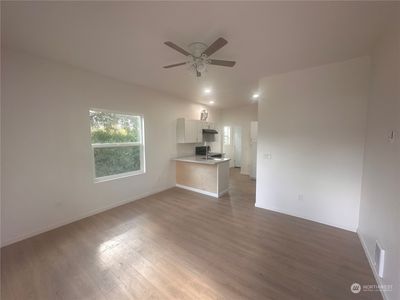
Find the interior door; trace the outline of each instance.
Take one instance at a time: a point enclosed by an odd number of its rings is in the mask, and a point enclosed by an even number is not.
[[[257,158],[257,140],[258,122],[256,121],[252,121],[251,124],[250,146],[250,177],[254,179],[256,178]]]
[[[242,146],[242,129],[240,126],[236,126],[232,129],[234,129],[233,135],[234,155],[234,167],[241,167]]]

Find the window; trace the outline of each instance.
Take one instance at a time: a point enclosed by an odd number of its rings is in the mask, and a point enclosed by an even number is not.
[[[223,131],[223,144],[226,145],[230,145],[231,143],[231,127],[229,126],[224,126]]]
[[[143,119],[141,116],[104,111],[94,110],[89,110],[90,119],[91,141],[94,158],[95,176],[95,181],[100,181],[140,174],[145,172],[144,157]]]

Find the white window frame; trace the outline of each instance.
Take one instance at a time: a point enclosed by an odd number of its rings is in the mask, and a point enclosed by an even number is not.
[[[95,183],[101,182],[123,178],[133,176],[144,174],[146,173],[145,156],[145,138],[144,115],[127,112],[112,111],[104,109],[90,108],[88,112],[92,111],[110,113],[139,117],[140,121],[139,142],[108,143],[91,143],[91,149],[93,161],[93,174]],[[110,175],[108,176],[96,177],[96,168],[94,154],[94,149],[101,148],[129,147],[130,146],[140,146],[140,170]],[[91,133],[91,127],[89,123],[89,128]]]
[[[223,145],[231,145],[231,135],[232,131],[231,130],[231,126],[223,126]],[[225,143],[225,138],[226,136],[225,132],[225,128],[228,128],[229,130],[229,143]]]

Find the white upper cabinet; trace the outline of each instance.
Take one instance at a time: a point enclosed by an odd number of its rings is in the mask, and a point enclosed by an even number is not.
[[[177,121],[177,143],[203,143],[203,136],[202,129],[215,129],[215,123],[196,120],[188,120],[184,118],[178,118]]]
[[[214,123],[210,122],[200,121],[202,123],[201,125],[202,129],[215,129],[215,127]]]
[[[199,141],[198,128],[197,121],[193,120],[187,120],[183,118],[181,118],[177,120],[177,143],[198,143]]]

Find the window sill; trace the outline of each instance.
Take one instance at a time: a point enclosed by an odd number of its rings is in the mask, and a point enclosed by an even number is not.
[[[140,171],[136,171],[124,173],[113,175],[108,176],[100,177],[94,179],[94,183],[98,183],[115,180],[125,178],[134,176],[139,175],[145,174],[145,171],[143,170],[138,170]]]

